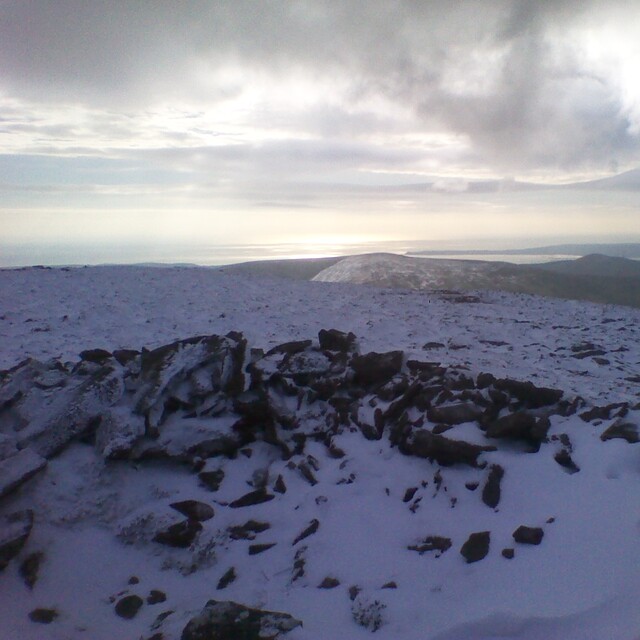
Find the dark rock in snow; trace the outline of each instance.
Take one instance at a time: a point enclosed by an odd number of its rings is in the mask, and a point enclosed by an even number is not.
[[[129,349],[120,349],[113,351],[113,356],[118,363],[122,366],[125,366],[135,359],[140,355],[140,351]]]
[[[194,500],[186,500],[181,502],[171,503],[169,506],[191,520],[201,521],[206,521],[214,517],[214,509],[208,504]]]
[[[335,329],[323,330],[318,333],[319,344],[321,349],[330,351],[347,352],[354,348],[356,339],[356,336],[352,332],[346,333]]]
[[[371,352],[363,355],[357,355],[353,357],[350,364],[354,372],[354,382],[363,386],[383,384],[401,371],[404,355],[402,351],[392,351],[384,353]]]
[[[319,589],[332,589],[337,587],[341,584],[339,580],[330,576],[326,576],[318,586]]]
[[[527,381],[518,381],[510,379],[499,379],[494,382],[494,387],[499,390],[504,391],[516,399],[528,408],[538,408],[555,404],[561,399],[564,391],[556,389],[536,386],[532,383]]]
[[[465,464],[473,467],[478,466],[477,458],[482,452],[495,451],[495,447],[471,444],[464,441],[452,440],[440,435],[435,435],[425,429],[415,429],[404,442],[400,443],[400,450],[405,454],[435,460],[444,466],[456,464]]]
[[[397,589],[398,587],[397,583],[394,581],[390,581],[382,585],[381,589]]]
[[[225,474],[223,469],[217,469],[210,471],[203,471],[198,474],[199,479],[203,485],[212,491],[218,491],[223,480],[224,480]]]
[[[303,546],[298,549],[295,554],[294,559],[292,575],[292,582],[294,582],[305,575],[306,561],[305,554],[307,550],[307,546]]]
[[[271,525],[266,522],[261,522],[254,520],[248,520],[245,524],[238,526],[233,526],[228,529],[230,538],[234,540],[253,540],[258,533],[261,533],[269,529]]]
[[[269,494],[265,489],[258,489],[242,496],[229,504],[229,507],[234,508],[241,508],[255,505],[270,501],[275,497],[273,494]]]
[[[524,544],[539,545],[544,537],[544,532],[542,528],[536,527],[530,527],[522,525],[513,532],[513,537],[516,542]]]
[[[58,611],[54,609],[42,608],[36,608],[29,613],[29,619],[33,622],[43,624],[49,624],[55,620],[59,615]]]
[[[489,551],[490,541],[490,531],[480,532],[472,533],[462,547],[460,552],[467,562],[467,563],[471,563],[479,561],[485,558]]]
[[[404,495],[403,498],[403,502],[406,503],[410,502],[413,498],[418,489],[418,487],[411,487],[406,490]]]
[[[486,430],[487,437],[499,439],[507,439],[520,440],[531,444],[537,451],[541,443],[545,441],[550,424],[548,418],[540,418],[524,411],[520,411],[505,416],[498,419],[488,426]]]
[[[4,570],[8,564],[21,550],[29,537],[34,521],[34,515],[32,510],[23,510],[6,515],[0,518],[0,571]]]
[[[254,544],[249,546],[248,551],[249,555],[257,555],[266,551],[274,547],[278,543],[261,543],[259,544]]]
[[[182,633],[180,640],[276,640],[298,626],[302,626],[302,622],[287,614],[250,608],[231,601],[220,601],[210,600],[201,612],[189,621]]]
[[[107,361],[112,358],[112,353],[103,349],[97,348],[96,349],[84,350],[79,355],[81,360],[93,363],[102,365]]]
[[[122,598],[115,604],[115,613],[120,617],[129,620],[134,618],[144,603],[141,597],[134,595],[130,595]]]
[[[44,552],[35,552],[28,555],[22,562],[19,568],[19,572],[24,582],[29,589],[33,589],[37,581],[41,564],[44,559]]]
[[[427,536],[426,538],[416,545],[413,545],[406,547],[410,550],[416,551],[421,555],[427,552],[436,551],[442,553],[446,552],[452,545],[451,539],[449,538],[438,536]]]
[[[567,448],[563,448],[554,454],[554,459],[556,462],[570,473],[575,473],[580,471],[579,467],[575,463],[572,458],[570,452]]]
[[[628,403],[612,403],[604,406],[596,406],[578,415],[582,420],[586,422],[597,420],[607,420],[613,417],[624,417],[628,412]]]
[[[632,444],[640,442],[640,436],[637,425],[619,419],[610,426],[601,434],[600,439],[603,441],[614,439],[623,439]]]
[[[496,380],[495,376],[489,373],[480,373],[477,377],[476,384],[479,389],[484,389],[492,385]]]
[[[153,540],[158,543],[177,548],[188,548],[202,528],[202,524],[195,520],[186,520],[172,525],[159,532],[154,536]]]
[[[483,411],[475,405],[471,403],[460,403],[452,405],[433,407],[429,408],[427,415],[430,421],[436,423],[443,423],[447,425],[456,425],[477,420],[482,416]]]
[[[275,482],[273,490],[278,493],[282,494],[286,493],[287,489],[286,485],[283,478],[281,474],[279,474]]]
[[[496,464],[491,466],[487,480],[483,488],[482,499],[485,504],[491,508],[496,508],[500,502],[501,494],[501,481],[504,475],[504,469],[499,465]]]
[[[292,546],[294,546],[301,541],[306,538],[314,534],[318,531],[320,524],[319,520],[313,519],[307,527],[296,537],[292,543]]]
[[[152,589],[146,599],[147,605],[154,605],[160,603],[165,602],[167,598],[165,593],[162,590]]]
[[[217,590],[221,590],[225,588],[230,584],[236,580],[237,576],[235,569],[235,567],[231,567],[225,572],[218,582],[217,586]]]
[[[504,548],[501,553],[502,556],[507,559],[513,559],[515,555],[515,552],[513,548]]]

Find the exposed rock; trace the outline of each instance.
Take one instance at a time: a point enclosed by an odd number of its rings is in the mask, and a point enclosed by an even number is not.
[[[112,353],[103,349],[97,348],[96,349],[84,350],[79,355],[81,360],[101,365],[107,361],[112,358]]]
[[[486,482],[483,488],[482,499],[485,504],[491,508],[496,508],[500,502],[501,494],[501,481],[504,475],[504,469],[499,465],[495,464],[492,465]]]
[[[431,341],[426,343],[422,346],[423,351],[424,350],[431,350],[444,348],[445,346],[442,342]]]
[[[167,598],[165,593],[162,590],[152,589],[146,599],[147,605],[154,605],[160,603],[165,602]]]
[[[431,422],[438,423],[443,423],[447,425],[456,425],[477,420],[481,417],[483,411],[471,403],[459,403],[451,405],[432,407],[428,410],[428,418]]]
[[[29,613],[29,619],[33,622],[43,624],[49,624],[55,620],[59,615],[58,611],[54,609],[44,608],[36,608]]]
[[[255,609],[230,601],[220,601],[210,600],[199,614],[190,620],[182,632],[181,640],[275,640],[298,626],[302,626],[302,622],[285,613],[275,612]]]
[[[404,495],[403,498],[403,502],[406,503],[410,502],[413,498],[418,490],[418,487],[411,487],[406,490]]]
[[[140,355],[140,351],[129,349],[119,349],[113,351],[113,356],[116,360],[121,366],[125,366],[134,360]]]
[[[394,581],[390,581],[382,585],[381,589],[397,589],[398,587],[397,583]]]
[[[312,340],[303,340],[301,341],[292,341],[278,345],[267,351],[266,356],[271,356],[276,354],[289,355],[293,355],[304,351],[312,345]]]
[[[282,494],[286,493],[287,489],[286,485],[283,478],[281,474],[279,474],[275,482],[273,490],[278,493]]]
[[[171,503],[169,506],[177,511],[189,519],[199,521],[201,522],[206,521],[214,517],[214,509],[209,504],[194,500],[186,500],[181,502]]]
[[[15,512],[0,518],[0,571],[4,570],[8,564],[21,550],[29,537],[34,521],[34,515],[32,510],[24,510]]]
[[[134,595],[129,595],[118,600],[115,606],[115,613],[120,617],[129,620],[134,618],[144,603],[141,597]]]
[[[513,559],[515,555],[515,550],[512,548],[504,548],[501,553],[502,556],[507,559]]]
[[[187,548],[191,545],[195,538],[202,528],[202,524],[195,520],[185,520],[185,521],[174,524],[159,532],[154,536],[153,540],[158,543],[177,548]]]
[[[214,470],[208,471],[203,471],[198,474],[198,476],[202,484],[212,491],[218,491],[223,480],[224,480],[225,474],[223,469],[218,469]]]
[[[550,424],[548,418],[541,418],[524,411],[519,411],[500,418],[489,425],[486,430],[486,435],[491,438],[521,440],[530,444],[537,450],[541,443],[545,441]]]
[[[628,412],[628,403],[612,403],[604,406],[596,406],[578,415],[582,420],[586,422],[597,420],[607,420],[613,417],[624,417]]]
[[[39,455],[29,448],[26,448],[19,451],[14,455],[8,457],[0,462],[0,499],[12,492],[35,475],[46,466],[47,462],[43,457]]]
[[[336,578],[330,576],[326,576],[318,586],[318,588],[323,589],[332,589],[337,587],[340,585],[340,581]]]
[[[544,532],[542,528],[536,527],[530,527],[522,525],[513,532],[513,537],[516,542],[524,544],[539,545],[544,537]]]
[[[305,555],[307,549],[306,545],[298,549],[295,554],[294,559],[292,577],[292,582],[294,582],[305,575],[306,560]]]
[[[231,539],[236,540],[253,540],[257,534],[265,531],[270,528],[270,524],[265,522],[261,522],[253,520],[249,520],[243,525],[230,527],[228,531]]]
[[[555,404],[561,399],[564,391],[556,389],[536,386],[532,383],[527,381],[518,381],[510,379],[499,379],[494,382],[494,387],[499,390],[504,391],[516,399],[528,408],[538,408]]]
[[[354,372],[354,383],[366,386],[383,384],[401,371],[404,355],[402,351],[392,351],[384,353],[371,352],[363,355],[357,355],[353,357],[350,364]]]
[[[134,415],[129,412],[109,410],[101,414],[96,428],[95,439],[95,446],[99,454],[108,459],[120,459],[128,457],[136,442],[145,435],[145,425],[142,417]]]
[[[252,491],[229,503],[229,507],[234,508],[239,508],[251,506],[270,501],[275,497],[273,494],[269,494],[265,489],[257,489],[259,490]]]
[[[335,329],[323,330],[318,333],[319,344],[321,349],[330,351],[347,352],[354,348],[356,339],[356,336],[352,332],[346,333]]]
[[[266,551],[274,547],[278,543],[261,543],[259,544],[254,544],[249,546],[248,551],[249,555],[257,555]]]
[[[570,452],[567,448],[563,448],[554,454],[554,459],[556,462],[570,473],[575,473],[580,471],[580,468],[576,465],[571,456]]]
[[[484,389],[492,385],[497,380],[492,374],[488,373],[480,373],[477,377],[476,384],[479,389]]]
[[[467,563],[471,563],[479,561],[486,557],[489,551],[490,541],[490,532],[487,531],[472,533],[462,547],[460,552],[467,562]]]
[[[237,575],[235,569],[235,567],[231,567],[225,572],[218,582],[217,586],[217,590],[221,590],[225,588],[237,579]]]
[[[24,582],[29,589],[33,589],[38,579],[40,567],[44,558],[44,552],[35,552],[28,555],[22,562],[19,568],[19,572]]]
[[[464,441],[453,440],[440,435],[435,435],[425,429],[416,429],[409,436],[406,441],[400,444],[400,450],[407,455],[411,455],[435,460],[442,465],[447,466],[460,463],[472,466],[478,466],[477,458],[482,452],[495,451],[495,447],[471,444]]]
[[[301,541],[306,538],[314,534],[318,531],[320,523],[318,519],[313,519],[310,523],[293,541],[292,546],[294,546]]]
[[[603,441],[614,439],[623,439],[632,444],[640,442],[640,436],[637,425],[619,419],[610,426],[601,434],[600,439]]]
[[[426,538],[416,545],[413,545],[406,547],[410,550],[416,551],[421,555],[427,552],[436,551],[442,553],[446,552],[452,545],[451,539],[449,538],[438,536],[427,536]]]

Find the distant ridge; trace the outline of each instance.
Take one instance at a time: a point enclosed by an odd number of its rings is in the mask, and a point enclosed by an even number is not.
[[[591,244],[566,244],[552,245],[522,249],[490,250],[427,250],[411,252],[410,255],[432,256],[447,255],[472,255],[476,256],[497,255],[511,256],[524,255],[544,255],[548,256],[559,255],[568,255],[582,257],[592,254],[600,254],[605,256],[635,259],[640,259],[640,243],[595,243]]]

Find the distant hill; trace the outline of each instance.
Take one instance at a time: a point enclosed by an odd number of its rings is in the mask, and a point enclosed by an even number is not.
[[[342,257],[330,257],[326,258],[292,259],[255,261],[222,266],[216,269],[228,273],[242,275],[254,275],[283,278],[297,280],[309,280],[322,271],[343,259]]]
[[[620,258],[611,258],[604,256],[588,256],[578,261],[563,261],[538,265],[517,265],[506,262],[417,258],[387,254],[370,254],[342,259],[316,275],[313,279],[317,281],[334,282],[346,282],[377,286],[418,290],[424,289],[495,290],[640,307],[640,263]]]
[[[545,256],[566,255],[583,257],[592,254],[600,254],[611,257],[633,258],[640,259],[640,243],[593,243],[591,244],[565,244],[519,249],[495,250],[471,250],[457,251],[443,250],[433,251],[429,250],[412,252],[412,255],[428,256],[449,255],[459,254],[464,255],[471,255],[480,257],[484,255],[504,255],[505,257],[523,255],[536,255]]]

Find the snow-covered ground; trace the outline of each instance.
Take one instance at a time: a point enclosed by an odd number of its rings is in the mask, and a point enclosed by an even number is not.
[[[224,468],[224,480],[216,493],[204,488],[190,468],[167,461],[105,461],[88,445],[76,442],[49,460],[45,470],[0,502],[0,516],[30,507],[36,520],[24,549],[0,574],[0,636],[9,640],[147,638],[178,639],[185,623],[211,599],[229,600],[264,609],[287,612],[305,624],[285,635],[292,640],[325,640],[371,637],[372,630],[355,622],[381,617],[373,638],[419,640],[518,638],[526,640],[637,640],[640,636],[640,577],[636,569],[640,560],[640,449],[620,438],[602,442],[600,436],[616,419],[582,420],[578,415],[553,414],[548,437],[538,453],[526,453],[514,443],[480,455],[488,467],[448,466],[402,453],[385,438],[372,441],[346,428],[335,440],[346,456],[333,459],[321,443],[308,441],[303,455],[316,461],[315,485],[300,473],[300,458],[285,460],[273,446],[258,440],[247,454],[231,459],[210,458],[205,469]],[[191,336],[242,332],[250,346],[267,350],[286,341],[316,339],[321,328],[355,333],[361,353],[403,350],[407,359],[441,363],[474,379],[483,372],[564,390],[566,399],[584,398],[584,408],[627,402],[626,422],[640,423],[640,310],[500,293],[457,294],[401,291],[333,283],[288,281],[235,275],[205,268],[94,267],[73,269],[0,270],[0,368],[11,368],[27,357],[76,362],[82,349],[150,349]],[[199,546],[174,550],[144,540],[144,522],[159,527],[172,522],[169,502],[194,499],[212,505],[217,513],[201,532]],[[228,503],[251,491],[256,474],[266,472],[268,488],[281,475],[289,489],[271,501],[238,509],[227,508]],[[114,614],[114,603],[127,594],[146,598],[152,589],[163,591],[167,601],[144,605],[132,620]],[[467,563],[459,551],[471,532],[491,532],[490,552],[482,561]],[[505,469],[499,506],[490,509],[479,496],[491,464]],[[250,519],[269,522],[270,528],[251,539],[230,541],[224,532]],[[478,444],[494,444],[471,422],[447,430],[446,437]],[[44,552],[37,582],[29,590],[19,572],[20,562],[35,552]],[[418,553],[407,548],[435,535],[450,538],[452,547],[443,553]],[[544,528],[544,540],[538,545],[515,544],[511,534],[520,525]],[[556,462],[560,434],[567,434],[578,473],[570,473]],[[31,621],[28,614],[36,608],[54,609],[59,615],[49,625]],[[291,569],[304,546],[305,574],[293,581]],[[316,519],[320,528],[302,542],[293,544],[297,535]],[[237,576],[225,589],[216,588],[231,566]],[[248,555],[249,544],[277,544],[257,555]],[[318,589],[324,578],[336,578],[338,587]],[[153,630],[158,613],[174,611]],[[508,561],[500,552],[514,547],[516,556]],[[405,501],[407,489],[417,490]]]

